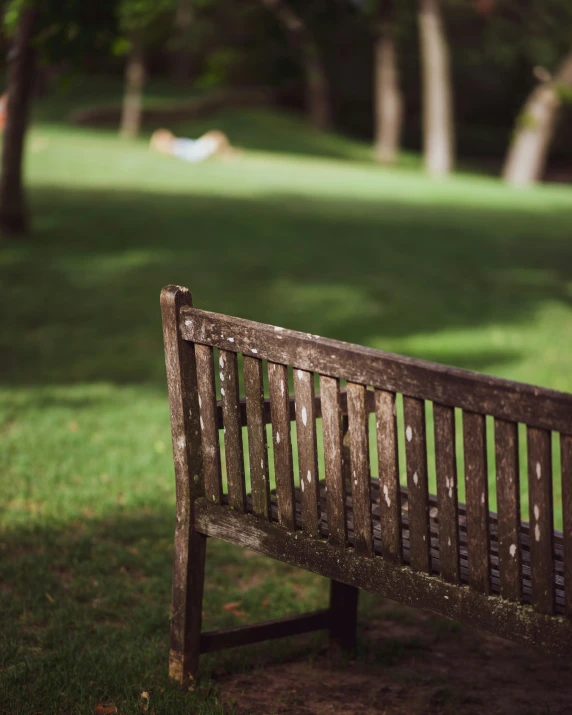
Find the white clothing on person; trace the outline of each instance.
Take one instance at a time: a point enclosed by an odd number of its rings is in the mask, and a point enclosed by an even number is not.
[[[171,153],[178,158],[191,162],[196,163],[203,161],[212,155],[217,151],[219,144],[216,138],[209,136],[205,136],[195,140],[186,138],[175,138],[172,143],[171,148]]]

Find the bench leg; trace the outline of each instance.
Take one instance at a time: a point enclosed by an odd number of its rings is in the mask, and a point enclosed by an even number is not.
[[[356,646],[357,612],[359,589],[331,579],[330,594],[329,652],[334,658],[342,653],[348,655],[354,653]]]
[[[175,544],[175,558],[172,603],[171,639],[169,663],[169,675],[172,680],[185,687],[197,677],[199,668],[200,644],[206,549],[206,536],[191,529],[187,544],[181,544],[180,551]]]

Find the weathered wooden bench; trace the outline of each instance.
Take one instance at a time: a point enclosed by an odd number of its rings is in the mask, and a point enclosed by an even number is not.
[[[176,518],[170,666],[171,677],[182,683],[197,675],[200,653],[318,629],[329,629],[331,648],[351,650],[354,644],[359,588],[570,657],[572,645],[572,395],[521,384],[193,308],[189,291],[170,285],[161,296],[176,480]],[[313,613],[220,631],[201,632],[206,537],[218,538],[331,578],[330,608]],[[431,403],[437,495],[429,495],[426,404]],[[553,473],[561,473],[563,533],[554,530]],[[494,444],[497,513],[490,512],[487,443]],[[407,489],[399,485],[398,438],[405,443]],[[465,504],[458,503],[457,460],[464,459]],[[270,423],[276,490],[271,490],[266,425]],[[528,481],[529,521],[521,520],[520,493]],[[295,421],[299,469],[295,480],[290,424]],[[526,440],[526,480],[520,480],[519,447]],[[324,449],[323,478],[320,482],[317,436],[321,429]],[[462,410],[462,447],[457,447],[455,408]],[[370,476],[370,449],[377,449],[379,478]],[[242,427],[247,426],[249,470],[245,470]],[[223,492],[220,439],[223,444],[228,493]],[[239,398],[239,354],[242,358],[245,400]],[[553,469],[552,452],[559,442],[561,469]],[[375,413],[375,439],[369,440],[368,414]],[[397,419],[396,398],[403,399],[403,421]],[[293,372],[294,398],[289,396],[289,370]],[[263,397],[267,370],[269,400]],[[251,488],[247,494],[245,471],[249,471]]]

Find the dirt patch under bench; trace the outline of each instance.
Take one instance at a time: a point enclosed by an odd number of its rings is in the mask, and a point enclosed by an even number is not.
[[[572,713],[572,663],[540,652],[510,643],[497,637],[459,626],[446,620],[384,601],[369,624],[361,624],[358,658],[344,662],[330,662],[325,652],[309,652],[309,658],[269,665],[259,670],[222,677],[217,681],[222,702],[241,715],[324,715],[334,713],[342,715],[408,715],[461,713],[469,715],[485,713],[491,714],[550,715]]]

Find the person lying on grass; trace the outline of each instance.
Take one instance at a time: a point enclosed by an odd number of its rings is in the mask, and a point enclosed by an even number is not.
[[[194,163],[198,163],[214,155],[227,157],[237,155],[237,150],[232,147],[227,136],[219,130],[210,130],[197,139],[181,138],[175,137],[172,132],[166,129],[158,129],[151,135],[150,148],[165,154],[173,156]]]

